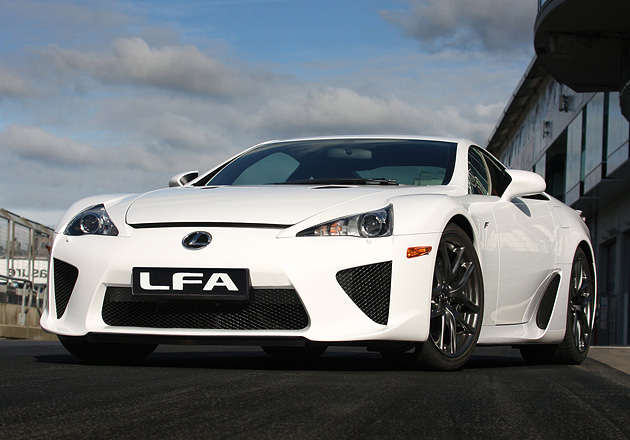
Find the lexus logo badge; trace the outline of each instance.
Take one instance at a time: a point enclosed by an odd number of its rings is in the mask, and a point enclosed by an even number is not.
[[[189,234],[184,237],[182,241],[182,245],[187,249],[196,250],[204,248],[210,244],[212,237],[209,233],[202,231],[198,231]]]

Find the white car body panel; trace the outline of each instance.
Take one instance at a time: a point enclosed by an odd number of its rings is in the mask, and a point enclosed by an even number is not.
[[[158,190],[141,195],[119,195],[92,197],[73,204],[57,226],[52,248],[48,306],[40,322],[45,331],[66,336],[83,336],[88,334],[173,336],[184,337],[297,337],[329,343],[385,341],[422,342],[428,339],[436,252],[415,258],[405,257],[409,247],[430,246],[436,251],[443,231],[455,218],[468,225],[483,273],[485,304],[480,344],[558,343],[564,337],[567,318],[567,293],[572,260],[579,245],[590,251],[589,232],[577,213],[551,197],[544,201],[515,197],[468,195],[468,140],[449,140],[458,144],[453,177],[447,186],[378,186],[338,184],[194,187],[203,176],[184,187]],[[107,287],[130,287],[133,267],[230,268],[248,269],[253,289],[295,289],[308,315],[308,326],[299,330],[235,330],[118,326],[106,325],[101,314]],[[377,323],[361,311],[336,280],[339,270],[392,261],[389,311],[386,325]],[[301,237],[296,235],[308,228],[340,218],[381,209],[391,204],[394,214],[393,235],[375,238],[347,237]],[[118,236],[69,236],[63,232],[80,211],[102,203],[118,231]],[[62,316],[56,314],[55,265],[58,260],[77,267],[79,274]],[[562,277],[549,326],[540,330],[535,321],[538,304],[552,273]],[[182,238],[193,231],[205,231],[212,235],[211,245],[193,252],[182,247]]]
[[[554,222],[547,202],[536,200],[516,199],[509,202],[499,200],[493,211],[499,235],[501,265],[496,324],[517,324],[525,322],[525,311],[531,302],[538,287],[548,276],[555,267],[555,258],[556,254]]]

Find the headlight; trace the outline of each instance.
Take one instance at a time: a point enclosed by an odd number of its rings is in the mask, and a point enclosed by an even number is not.
[[[368,238],[391,236],[393,228],[393,210],[391,205],[380,210],[357,215],[338,219],[330,222],[318,225],[300,232],[296,236],[352,236]]]
[[[118,230],[111,220],[103,204],[100,204],[87,209],[76,215],[68,225],[63,234],[74,236],[83,235],[99,235],[118,236]]]

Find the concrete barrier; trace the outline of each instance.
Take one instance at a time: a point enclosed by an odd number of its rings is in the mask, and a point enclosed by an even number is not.
[[[39,325],[40,313],[39,309],[32,307],[25,310],[24,320],[24,324],[21,324],[20,316],[22,310],[21,305],[5,303],[0,303],[0,338],[22,339],[41,340],[57,340],[56,335],[49,334],[43,331]]]

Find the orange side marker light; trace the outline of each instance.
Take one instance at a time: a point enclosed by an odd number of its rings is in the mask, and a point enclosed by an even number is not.
[[[432,248],[431,246],[420,246],[416,247],[411,247],[407,249],[407,258],[413,258],[422,256],[427,255],[431,252]]]

